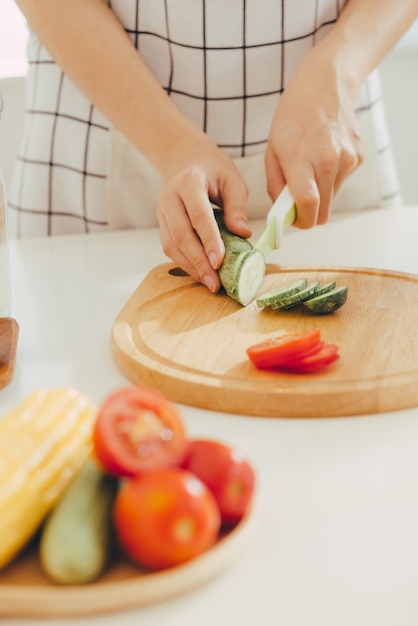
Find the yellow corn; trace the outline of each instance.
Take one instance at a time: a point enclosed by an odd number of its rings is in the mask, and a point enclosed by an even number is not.
[[[37,390],[27,396],[22,403],[0,419],[0,568],[8,564],[18,553],[34,534],[47,514],[57,501],[74,476],[85,462],[92,448],[91,438],[93,423],[96,416],[95,408],[86,396],[72,388]]]

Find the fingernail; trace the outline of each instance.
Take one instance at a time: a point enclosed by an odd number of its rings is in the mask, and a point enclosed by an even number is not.
[[[247,221],[243,219],[239,219],[237,223],[237,225],[241,228],[249,231],[250,229],[249,225]]]
[[[211,292],[215,292],[217,288],[217,284],[215,278],[211,275],[205,275],[203,278],[203,280],[204,284],[208,287]]]
[[[213,269],[217,269],[219,264],[218,261],[217,255],[213,252],[210,252],[209,255],[209,260]]]

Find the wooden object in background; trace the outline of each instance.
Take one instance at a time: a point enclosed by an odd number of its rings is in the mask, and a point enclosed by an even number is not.
[[[16,321],[12,318],[0,318],[0,390],[10,383],[13,377],[16,357],[17,343],[19,331],[19,327]]]

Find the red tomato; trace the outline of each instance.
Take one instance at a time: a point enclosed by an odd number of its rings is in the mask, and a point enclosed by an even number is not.
[[[151,388],[136,386],[131,386],[115,391],[106,398],[99,410],[93,431],[93,440],[95,455],[106,472],[118,476],[133,476],[159,468],[175,466],[181,463],[187,448],[187,441],[184,427],[181,418],[174,405],[161,394]]]
[[[286,369],[301,373],[306,373],[318,371],[322,369],[326,366],[339,359],[338,348],[335,344],[324,344],[318,351],[310,355],[306,355],[299,359],[295,358],[294,361],[289,361],[286,365]]]
[[[207,485],[214,495],[220,509],[223,524],[231,524],[238,522],[247,511],[251,503],[255,487],[255,472],[241,450],[213,440],[197,439],[189,441],[188,449],[183,466],[195,475]]]
[[[209,549],[218,539],[221,521],[219,509],[213,496],[207,487],[196,476],[185,470],[176,468],[156,471],[125,481],[119,490],[114,503],[114,522],[116,533],[121,545],[131,559],[139,564],[153,570],[166,568],[185,562]]]
[[[276,369],[299,373],[309,373],[319,371],[339,358],[338,347],[333,344],[328,344],[321,340],[319,330],[302,333],[290,333],[274,338],[266,340],[247,349],[247,353],[252,362],[260,369]]]
[[[310,354],[320,349],[321,345],[320,330],[316,329],[305,333],[289,333],[273,338],[267,339],[248,348],[247,353],[252,362],[260,369],[268,369],[278,367],[285,366],[288,360],[294,358],[303,356],[305,354]]]

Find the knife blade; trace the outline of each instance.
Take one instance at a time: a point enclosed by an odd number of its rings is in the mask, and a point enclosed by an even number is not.
[[[296,208],[294,200],[287,185],[286,185],[281,192],[273,204],[267,215],[267,226],[254,246],[261,250],[266,258],[273,249],[278,249],[282,243],[284,233],[287,227],[295,221],[296,217]]]

